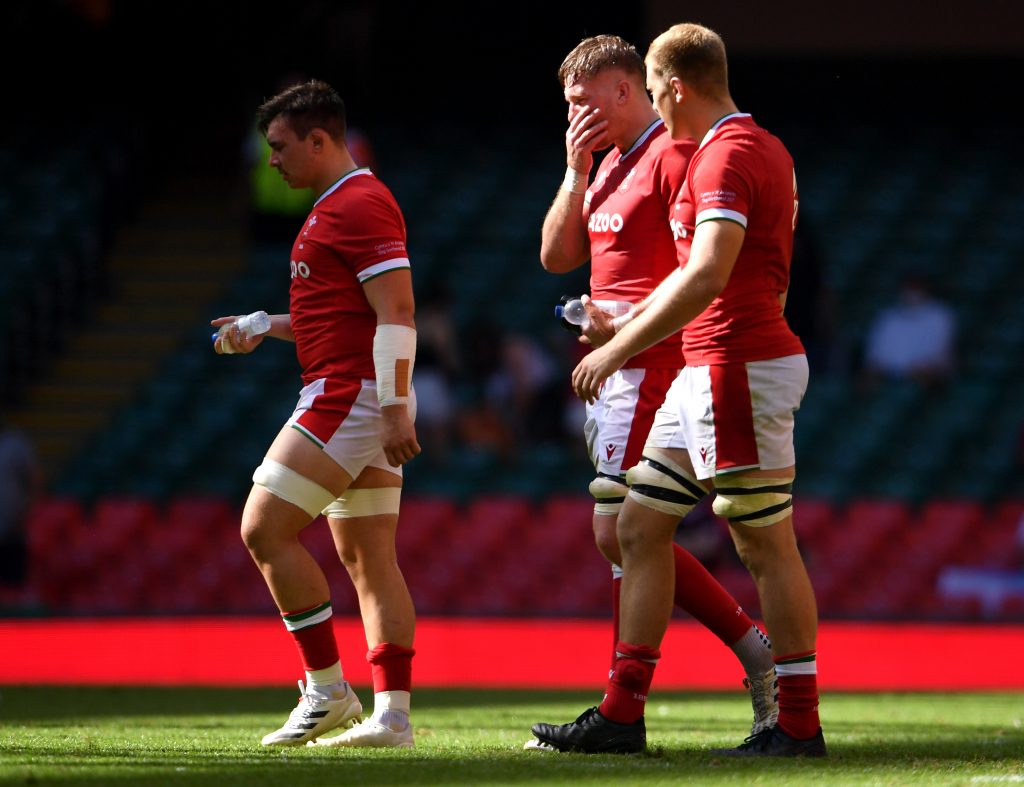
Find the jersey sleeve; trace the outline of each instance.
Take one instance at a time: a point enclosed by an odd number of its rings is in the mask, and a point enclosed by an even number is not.
[[[707,220],[728,220],[739,224],[746,230],[752,199],[752,180],[749,174],[749,163],[743,149],[727,144],[723,143],[713,144],[702,150],[691,168],[689,190],[694,200],[695,226]]]
[[[384,194],[369,192],[360,197],[359,210],[346,212],[338,221],[338,230],[335,241],[336,249],[352,268],[360,283],[392,270],[410,267],[404,220],[396,204]]]

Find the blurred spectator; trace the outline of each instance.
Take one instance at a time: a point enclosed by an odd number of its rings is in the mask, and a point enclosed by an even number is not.
[[[557,364],[549,352],[533,337],[512,333],[503,338],[500,350],[501,365],[487,382],[486,395],[489,403],[498,408],[512,434],[522,441],[530,444],[560,439],[564,398],[564,381],[559,377]]]
[[[503,340],[501,330],[497,324],[484,317],[473,322],[463,334],[463,346],[465,353],[465,364],[464,379],[473,400],[459,410],[458,427],[460,440],[471,448],[495,453],[504,457],[514,453],[514,437],[509,433],[504,420],[498,411],[487,398],[485,393],[487,382],[500,368],[500,357],[496,349]]]
[[[561,440],[564,434],[565,380],[552,354],[534,337],[516,333],[505,334],[494,324],[483,320],[468,331],[467,370],[469,379],[482,382],[477,391],[478,404],[463,409],[459,421],[460,438],[472,447],[494,451],[505,459],[512,459],[521,447]]]
[[[454,384],[460,375],[462,363],[454,325],[451,319],[449,293],[442,285],[426,289],[418,299],[416,315],[417,335],[417,355],[414,373],[414,384],[417,394],[417,411],[416,424],[419,441],[431,463],[446,464],[451,443],[454,412]]]
[[[865,352],[865,368],[868,378],[911,379],[928,384],[941,383],[951,376],[955,368],[954,348],[956,325],[954,313],[948,305],[933,296],[928,280],[920,275],[913,274],[905,277],[897,302],[882,310],[869,330]]]
[[[17,587],[24,583],[27,573],[27,539],[26,522],[27,516],[42,487],[42,472],[30,440],[22,431],[11,428],[0,431],[0,586]]]

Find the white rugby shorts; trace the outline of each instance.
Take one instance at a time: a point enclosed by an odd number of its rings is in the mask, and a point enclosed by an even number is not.
[[[768,360],[707,366],[685,367],[669,390],[665,403],[657,412],[647,443],[654,447],[687,449],[698,480],[717,475],[757,468],[767,470],[795,466],[795,454],[793,442],[794,414],[800,405],[808,384],[808,367],[805,354],[798,354]]]
[[[380,439],[382,417],[374,380],[320,378],[304,387],[300,393],[298,404],[286,424],[298,430],[319,446],[354,479],[367,467],[378,468],[402,477],[402,467],[393,467],[387,461]],[[416,410],[415,390],[410,388],[408,404],[411,419],[415,420]]]
[[[675,369],[657,369],[630,368],[617,371],[606,380],[596,401],[587,405],[584,432],[590,457],[598,473],[620,477],[640,460],[643,448],[657,412],[679,370]]]

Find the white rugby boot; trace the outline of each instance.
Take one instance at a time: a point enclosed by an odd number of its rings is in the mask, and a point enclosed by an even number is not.
[[[411,748],[415,747],[412,724],[408,723],[404,729],[396,731],[372,718],[369,718],[355,725],[336,736],[312,741],[306,745],[321,747],[372,747]]]
[[[754,717],[751,729],[751,738],[766,730],[776,725],[779,714],[778,695],[778,681],[774,666],[759,677],[746,677],[743,682],[750,693]]]
[[[314,740],[320,735],[359,717],[363,708],[351,686],[345,681],[332,687],[307,687],[301,679],[298,683],[301,698],[283,727],[264,736],[261,744],[265,746],[297,746]]]

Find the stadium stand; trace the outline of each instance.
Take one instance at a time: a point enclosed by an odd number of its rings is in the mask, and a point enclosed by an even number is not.
[[[1024,602],[1011,594],[995,605],[941,596],[938,577],[949,565],[1002,572],[1022,570],[1014,540],[1024,511],[1021,392],[1024,381],[1024,251],[1024,154],[1015,138],[991,127],[964,141],[940,126],[923,128],[912,139],[889,135],[882,127],[850,126],[825,143],[810,131],[781,129],[799,163],[802,209],[824,241],[825,280],[839,308],[835,350],[845,364],[814,375],[797,424],[796,526],[825,617],[1022,620]],[[221,185],[182,180],[140,210],[140,221],[118,235],[105,269],[92,268],[98,305],[71,341],[39,338],[63,350],[51,368],[25,366],[25,350],[9,340],[1,357],[25,403],[12,413],[31,429],[51,466],[51,496],[37,507],[31,521],[32,603],[49,612],[255,612],[270,609],[268,596],[237,537],[237,516],[253,465],[291,407],[299,386],[291,348],[267,346],[249,358],[216,358],[209,350],[209,317],[257,308],[284,309],[286,248],[245,248],[236,225],[223,223],[214,194]],[[606,569],[590,543],[590,500],[580,495],[591,474],[574,424],[508,456],[455,440],[448,465],[424,455],[409,468],[400,557],[421,613],[603,615],[607,609]],[[477,138],[453,148],[449,129],[425,135],[415,150],[383,131],[375,139],[383,174],[406,212],[417,289],[441,283],[452,293],[453,322],[465,342],[482,319],[535,336],[570,368],[577,349],[550,314],[561,293],[585,291],[586,273],[559,278],[543,273],[537,261],[537,231],[561,170],[559,150]],[[856,383],[856,360],[869,322],[907,271],[927,267],[958,316],[960,340],[958,373],[943,387],[930,389],[906,380],[865,388]],[[33,269],[33,250],[5,247],[1,294],[7,304],[31,298],[42,319],[70,286],[57,266],[29,289],[15,272]],[[722,581],[753,611],[757,601],[745,571],[724,567]],[[354,612],[354,598],[340,567],[331,577],[337,608]],[[463,406],[477,405],[487,394],[482,380],[466,378],[457,385]],[[324,526],[310,532],[310,547],[323,556],[333,549]],[[0,208],[8,214],[17,209],[9,190],[2,190]],[[546,591],[555,584],[563,591],[555,602]]]

